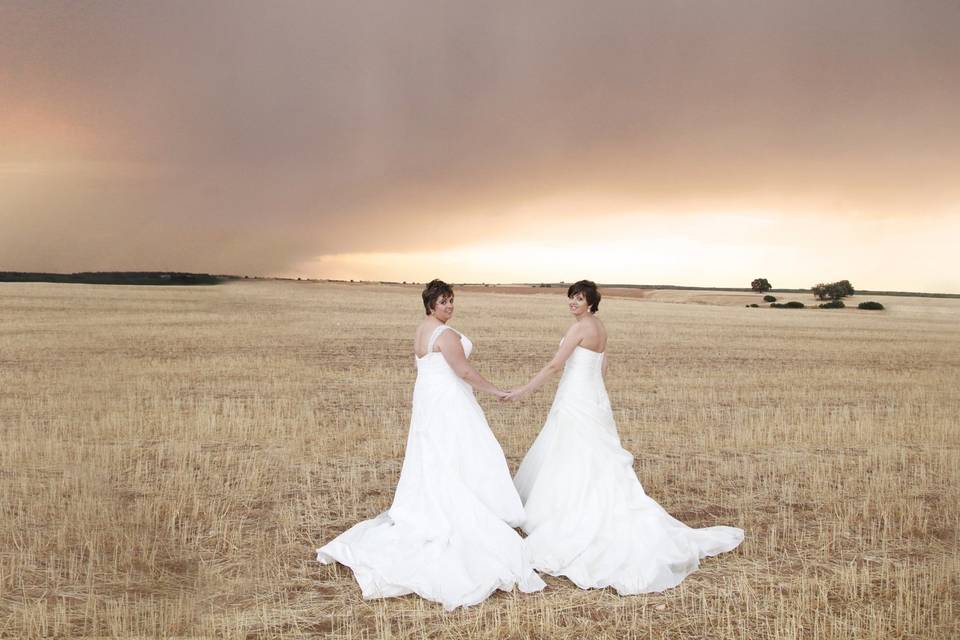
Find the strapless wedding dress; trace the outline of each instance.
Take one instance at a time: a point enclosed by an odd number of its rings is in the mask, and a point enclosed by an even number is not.
[[[527,511],[523,529],[528,535],[525,541],[535,568],[550,575],[566,576],[581,588],[612,587],[622,595],[661,591],[675,586],[699,566],[699,559],[731,550],[743,542],[744,530],[728,526],[692,528],[669,515],[657,502],[647,496],[633,469],[633,456],[622,448],[601,371],[603,354],[577,346],[568,359],[545,424],[521,464],[514,480]]]
[[[351,568],[365,599],[397,596],[412,593],[443,604],[446,611],[482,602],[496,589],[534,592],[546,585],[531,567],[521,536],[512,528],[521,524],[526,517],[501,448],[493,435],[470,385],[455,374],[441,353],[432,351],[437,339],[447,326],[439,326],[429,339],[427,356],[416,358],[417,371],[406,452],[391,508],[371,520],[360,522],[318,550],[316,560],[325,564],[337,561]],[[473,344],[461,334],[462,347],[469,358]]]

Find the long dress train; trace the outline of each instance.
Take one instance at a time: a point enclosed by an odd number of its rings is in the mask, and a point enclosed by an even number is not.
[[[320,563],[339,562],[352,568],[365,599],[398,596],[411,593],[442,604],[448,610],[481,602],[497,589],[534,592],[546,585],[531,567],[521,536],[511,527],[520,526],[526,514],[513,484],[502,449],[492,433],[470,385],[457,376],[440,353],[432,350],[438,336],[449,327],[442,325],[431,335],[426,356],[416,359],[417,371],[405,457],[391,508],[376,517],[356,524],[316,552]],[[473,344],[463,335],[459,336],[468,358]]]
[[[566,576],[582,588],[614,587],[621,595],[660,591],[677,585],[699,566],[699,559],[731,550],[743,542],[744,530],[726,525],[694,529],[672,517],[645,492],[633,468],[633,456],[622,448],[601,372],[603,354],[578,346],[568,359],[546,422],[521,464],[514,479],[528,515],[523,527],[534,568],[549,574]]]

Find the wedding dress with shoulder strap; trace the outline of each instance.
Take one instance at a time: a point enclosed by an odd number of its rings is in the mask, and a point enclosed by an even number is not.
[[[527,517],[523,527],[534,568],[552,575],[565,576],[582,588],[612,587],[622,595],[660,591],[675,586],[698,567],[701,558],[728,551],[739,545],[744,537],[743,529],[727,526],[692,528],[669,515],[657,502],[647,496],[633,468],[633,456],[622,448],[602,374],[603,354],[577,346],[568,359],[546,422],[522,462],[514,479],[524,503]]]
[[[317,551],[317,560],[325,564],[337,561],[352,568],[364,598],[392,597],[412,593],[442,604],[447,610],[479,603],[497,589],[533,592],[546,586],[530,565],[523,541],[513,527],[520,525],[526,517],[500,446],[491,431],[471,386],[456,374],[439,351],[433,351],[437,339],[448,327],[442,324],[430,336],[426,356],[416,358],[417,372],[405,456],[391,508],[375,518],[356,524]],[[465,354],[469,357],[473,347],[468,338],[459,335]]]

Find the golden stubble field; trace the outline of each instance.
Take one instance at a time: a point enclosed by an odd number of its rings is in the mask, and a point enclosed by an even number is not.
[[[410,337],[422,313],[418,287],[245,281],[215,287],[177,288],[36,284],[0,284],[0,636],[443,638],[946,638],[960,635],[960,300],[885,298],[886,312],[747,309],[741,304],[685,304],[681,293],[650,300],[604,299],[600,312],[610,332],[608,386],[622,438],[649,495],[693,527],[727,523],[746,529],[746,542],[733,552],[709,559],[678,588],[659,594],[619,598],[613,591],[582,591],[554,577],[541,594],[497,593],[480,606],[451,613],[415,597],[364,602],[348,569],[314,563],[314,549],[346,528],[387,508],[401,466],[414,374]],[[516,295],[461,291],[452,324],[474,339],[477,369],[504,387],[523,382],[550,356],[568,321],[562,295]],[[513,471],[545,418],[553,385],[520,406],[480,398]]]

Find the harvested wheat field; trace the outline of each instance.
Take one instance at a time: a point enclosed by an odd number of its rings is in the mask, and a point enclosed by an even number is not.
[[[548,588],[537,595],[498,592],[481,605],[449,613],[414,596],[364,602],[349,569],[316,564],[313,550],[359,520],[374,516],[389,505],[402,460],[414,374],[411,334],[422,313],[418,287],[245,280],[215,287],[145,287],[32,284],[0,284],[0,636],[439,638],[948,638],[960,635],[960,299],[880,298],[888,310],[785,310],[610,297],[599,308],[610,333],[608,387],[622,438],[648,494],[692,527],[726,523],[746,529],[746,542],[730,553],[709,559],[679,587],[660,594],[620,597],[611,591],[581,591],[566,580],[547,577]],[[552,354],[568,321],[564,298],[554,293],[507,294],[467,289],[459,293],[453,325],[475,340],[474,365],[503,387],[523,383]],[[548,386],[521,405],[499,405],[487,395],[479,399],[514,471],[546,415],[554,387]]]

